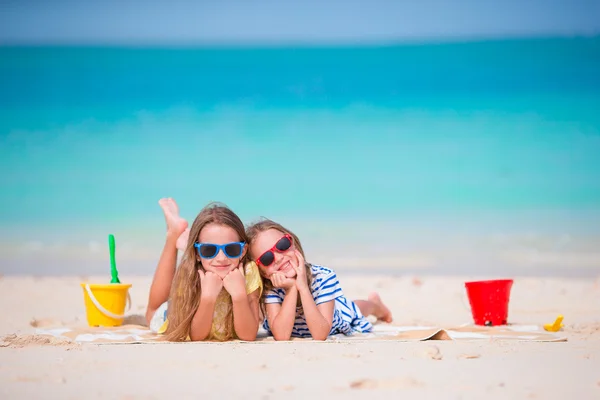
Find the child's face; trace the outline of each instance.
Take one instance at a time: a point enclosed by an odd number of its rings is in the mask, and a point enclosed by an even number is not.
[[[257,263],[263,276],[268,279],[276,272],[282,272],[288,278],[292,278],[296,276],[296,272],[292,266],[292,262],[297,262],[295,254],[295,248],[292,241],[291,247],[284,251],[277,251],[275,248],[276,243],[282,239],[285,234],[275,229],[271,229],[259,233],[256,237],[251,247],[251,254],[254,262],[266,252],[271,251],[274,257],[273,262],[266,266],[258,262]]]
[[[198,240],[199,243],[207,243],[221,245],[241,241],[235,230],[227,226],[212,223],[205,226],[201,231]],[[231,271],[239,266],[247,250],[245,245],[241,256],[237,258],[229,258],[221,248],[215,258],[203,258],[198,256],[201,263],[205,270],[212,272],[223,278]]]

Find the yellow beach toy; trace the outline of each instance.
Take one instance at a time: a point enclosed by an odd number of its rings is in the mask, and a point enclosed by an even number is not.
[[[564,325],[565,324],[562,324],[563,319],[563,315],[559,315],[554,322],[555,323],[549,324],[544,324],[543,327],[546,331],[554,332],[558,332]]]
[[[111,267],[111,282],[108,284],[98,284],[80,283],[84,291],[84,301],[88,325],[94,327],[98,326],[105,327],[113,327],[122,325],[125,317],[125,309],[128,303],[131,308],[131,301],[129,293],[130,284],[122,284],[118,277],[115,258],[115,243],[114,235],[109,235],[109,244]]]

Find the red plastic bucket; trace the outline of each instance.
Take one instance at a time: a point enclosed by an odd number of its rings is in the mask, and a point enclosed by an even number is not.
[[[506,325],[508,317],[508,309],[511,289],[513,282],[512,278],[502,280],[491,280],[466,282],[465,285],[469,301],[474,322],[477,325],[493,326],[500,325]]]

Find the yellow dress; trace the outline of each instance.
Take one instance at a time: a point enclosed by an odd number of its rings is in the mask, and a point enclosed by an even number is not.
[[[206,340],[224,340],[224,328],[225,318],[232,307],[231,298],[224,288],[216,299],[215,307],[211,331]],[[263,286],[257,264],[254,262],[249,262],[245,267],[245,279],[246,293],[249,294],[259,289],[259,297],[262,293]],[[167,311],[167,303],[165,303],[155,312],[155,318],[163,321],[156,333],[162,334],[166,331],[168,326]],[[234,336],[237,337],[234,331]]]

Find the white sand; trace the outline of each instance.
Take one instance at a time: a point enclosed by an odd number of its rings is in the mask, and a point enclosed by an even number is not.
[[[16,334],[22,340],[0,347],[0,399],[58,398],[62,399],[213,398],[275,399],[280,398],[389,398],[482,399],[510,398],[543,399],[600,399],[600,279],[572,280],[557,278],[516,278],[512,294],[509,319],[512,323],[539,324],[551,322],[559,313],[564,315],[566,342],[550,343],[494,341],[460,341],[328,343],[313,342],[138,345],[79,345],[28,336],[35,331],[34,325],[42,327],[85,323],[81,278],[2,277],[0,281],[0,302],[3,314],[0,335]],[[377,290],[391,307],[397,325],[431,325],[451,327],[471,321],[462,283],[468,278],[425,277],[417,278],[368,277],[339,273],[346,294],[352,298],[363,298],[372,290]],[[151,278],[121,276],[122,282],[133,283],[131,314],[143,314]],[[92,279],[102,284],[106,279]]]

